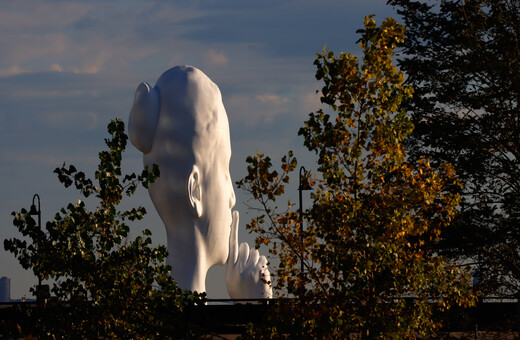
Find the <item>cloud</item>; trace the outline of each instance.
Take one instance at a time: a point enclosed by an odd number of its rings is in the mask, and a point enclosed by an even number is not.
[[[266,94],[262,95],[257,95],[256,98],[258,100],[262,103],[270,104],[275,106],[279,106],[283,104],[289,103],[289,99],[280,97],[279,95],[269,94]]]
[[[94,74],[98,73],[101,69],[102,62],[103,58],[98,58],[97,61],[93,61],[88,65],[83,66],[82,68],[74,67],[62,67],[59,63],[54,63],[49,67],[36,72],[20,68],[18,65],[14,65],[9,68],[4,70],[0,70],[0,77],[5,77],[17,75],[26,73],[30,73],[35,74],[49,72],[67,72],[77,74]]]
[[[206,60],[209,64],[216,65],[224,65],[228,63],[228,59],[224,53],[223,52],[219,52],[213,49],[210,49],[206,55]]]
[[[65,161],[72,164],[82,163],[95,164],[97,158],[95,155],[83,156],[80,154],[73,156],[67,156],[66,161],[63,156],[53,152],[45,152],[45,150],[41,150],[37,151],[33,150],[22,153],[9,151],[4,151],[0,153],[4,162],[14,163],[21,166],[42,166],[55,167],[60,165]]]
[[[82,112],[84,111],[74,112],[67,111],[63,112],[57,111],[45,115],[45,121],[47,126],[51,126],[55,129],[62,130],[69,129],[75,127],[81,127],[81,129],[92,130],[98,127],[99,115],[95,112],[90,111]]]
[[[51,65],[51,71],[62,72],[63,72],[63,68],[59,65],[58,64],[55,64]]]
[[[310,92],[303,95],[303,107],[306,112],[313,112],[317,110],[321,107],[320,94],[315,91],[311,92]]]
[[[3,2],[0,6],[0,29],[3,33],[30,34],[38,35],[47,32],[55,32],[71,25],[81,17],[96,7],[96,5],[88,2],[58,1],[45,1],[17,0],[19,1]]]
[[[22,70],[18,65],[14,65],[4,70],[0,70],[0,77],[3,77],[15,75],[27,72],[27,71]]]
[[[301,57],[321,50],[325,44],[334,50],[346,45],[351,45],[357,40],[356,36],[348,33],[353,32],[362,27],[364,16],[376,13],[380,19],[393,15],[392,9],[381,0],[359,1],[350,1],[326,0],[318,2],[311,0],[288,1],[264,1],[260,4],[246,1],[226,1],[224,6],[220,2],[200,7],[201,12],[205,15],[185,20],[184,25],[190,28],[182,35],[187,39],[205,43],[238,43],[259,44],[259,50],[263,55]]]
[[[269,125],[272,130],[271,124],[279,121],[285,117],[292,117],[287,119],[293,119],[300,116],[300,111],[299,98],[295,96],[296,104],[293,100],[278,94],[265,94],[253,96],[248,94],[243,94],[237,93],[224,97],[224,103],[233,125],[236,121],[242,126],[255,127],[251,133],[256,129],[261,129]],[[241,128],[237,126],[237,131]]]
[[[182,31],[175,26],[184,19],[195,17],[196,13],[192,9],[179,10],[173,5],[156,2],[144,3],[140,1],[129,1],[124,3],[100,2],[93,4],[82,2],[41,1],[36,4],[27,1],[0,3],[0,45],[9,47],[2,50],[0,57],[0,70],[5,70],[1,75],[14,74],[5,72],[14,64],[22,69],[36,72],[48,70],[50,65],[59,65],[61,70],[82,73],[94,74],[107,70],[112,72],[130,67],[134,63],[161,53],[167,54],[169,50],[186,49],[179,41],[177,32]],[[221,63],[222,58],[214,60]]]
[[[34,135],[34,131],[41,132],[45,145],[60,137],[64,139],[70,137],[74,140],[84,143],[95,138],[92,134],[93,129],[102,129],[111,117],[117,116],[124,117],[129,109],[120,103],[125,103],[126,98],[130,106],[133,93],[132,87],[128,82],[124,87],[119,79],[115,79],[103,74],[78,74],[62,70],[60,65],[56,64],[50,67],[56,71],[31,73],[27,72],[0,78],[0,101],[2,109],[2,126],[0,126],[0,140],[9,141],[28,134]],[[80,137],[85,139],[80,141]]]

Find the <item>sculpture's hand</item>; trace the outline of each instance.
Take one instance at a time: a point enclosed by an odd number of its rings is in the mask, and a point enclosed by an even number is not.
[[[226,275],[227,289],[231,299],[250,298],[272,298],[272,289],[270,283],[270,275],[267,264],[268,262],[265,256],[260,256],[258,250],[249,248],[248,244],[244,242],[238,248],[238,231],[239,215],[238,211],[233,211],[230,237],[229,242],[229,254],[227,262]]]

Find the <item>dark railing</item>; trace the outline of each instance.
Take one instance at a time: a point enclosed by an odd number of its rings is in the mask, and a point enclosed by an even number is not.
[[[195,305],[188,307],[186,311],[188,319],[208,330],[217,334],[241,334],[249,323],[256,323],[266,319],[269,314],[282,300],[274,299],[207,299],[205,305]],[[443,332],[462,332],[466,333],[491,332],[513,332],[520,335],[520,300],[516,298],[487,297],[479,301],[474,308],[453,308],[439,315],[444,325]],[[24,321],[16,318],[23,318],[24,314],[15,312],[22,306],[29,307],[37,307],[35,300],[28,302],[8,302],[0,303],[0,326],[7,321]]]

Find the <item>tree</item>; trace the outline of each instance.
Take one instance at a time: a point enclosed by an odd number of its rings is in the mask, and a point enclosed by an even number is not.
[[[447,229],[439,248],[447,256],[462,263],[473,263],[480,279],[480,289],[487,294],[516,294],[520,289],[520,168],[520,115],[518,103],[520,96],[520,2],[516,0],[447,0],[431,3],[406,0],[392,0],[388,3],[395,7],[403,18],[407,29],[407,37],[401,50],[400,67],[408,77],[407,83],[415,88],[415,96],[405,106],[416,128],[407,142],[412,159],[427,154],[438,163],[448,162],[454,165],[463,186],[461,190],[461,211],[454,223],[454,228]]]
[[[298,133],[304,137],[304,145],[318,156],[318,176],[313,180],[312,207],[303,213],[309,225],[303,230],[298,213],[290,208],[284,212],[278,212],[276,200],[284,193],[284,185],[289,182],[289,175],[298,164],[291,152],[283,158],[280,172],[273,170],[270,158],[258,153],[248,159],[248,175],[237,184],[250,193],[258,203],[262,214],[251,221],[247,228],[258,233],[257,244],[269,244],[271,253],[280,257],[275,286],[280,293],[297,299],[281,302],[278,311],[265,327],[250,330],[252,336],[271,336],[283,334],[306,338],[323,337],[346,338],[353,332],[372,338],[399,338],[433,334],[439,325],[433,313],[458,305],[468,306],[475,302],[469,287],[468,276],[462,268],[455,267],[435,252],[441,231],[453,220],[459,200],[458,185],[452,165],[443,164],[436,168],[425,158],[413,163],[407,160],[403,140],[414,128],[409,118],[400,107],[402,102],[412,96],[412,87],[402,85],[405,77],[392,63],[393,50],[403,41],[405,29],[390,17],[378,27],[373,17],[366,17],[360,40],[363,58],[361,63],[355,55],[342,53],[338,56],[324,49],[316,59],[316,78],[324,82],[321,92],[321,102],[329,107],[311,114]],[[308,172],[306,178],[314,178]]]
[[[25,209],[13,213],[15,225],[25,238],[4,240],[5,249],[13,253],[25,269],[32,269],[39,278],[55,280],[52,290],[56,298],[40,300],[36,308],[28,310],[29,316],[35,323],[36,333],[42,338],[96,338],[100,336],[110,338],[161,338],[195,335],[198,329],[185,320],[183,312],[188,304],[201,303],[204,296],[181,290],[170,276],[170,267],[164,264],[167,254],[166,246],[151,247],[151,232],[146,230],[133,241],[128,240],[130,228],[125,221],[141,220],[147,211],[141,207],[119,212],[118,207],[125,195],[131,196],[140,184],[146,188],[159,174],[158,168],[144,169],[140,175],[130,174],[123,176],[121,170],[122,154],[125,150],[127,139],[122,120],[116,120],[107,125],[111,138],[105,140],[108,150],[99,153],[99,165],[95,175],[96,184],[72,165],[55,169],[59,180],[66,187],[73,185],[86,197],[93,196],[99,200],[99,205],[91,212],[81,200],[62,209],[46,226],[46,231],[41,230]]]

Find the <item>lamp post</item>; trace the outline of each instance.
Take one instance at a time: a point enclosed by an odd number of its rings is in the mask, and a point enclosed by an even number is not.
[[[35,216],[36,214],[38,217],[38,226],[41,230],[42,226],[41,225],[41,215],[40,202],[40,198],[38,194],[35,194],[33,197],[32,204],[30,208],[29,215]],[[36,290],[36,295],[37,301],[42,293],[42,281],[41,276],[42,275],[38,274],[38,286]],[[35,203],[35,199],[37,199],[38,206],[36,207]],[[39,249],[39,245],[38,243],[38,247]]]
[[[302,191],[312,190],[311,189],[311,188],[306,178],[302,183],[302,178],[306,172],[305,168],[302,166],[300,167],[299,176],[299,185],[298,189],[299,193],[299,213],[301,230],[300,235],[302,250],[303,251],[304,240],[303,236],[303,220],[302,199]],[[303,255],[302,253],[301,265],[301,269],[302,273],[304,270]]]

